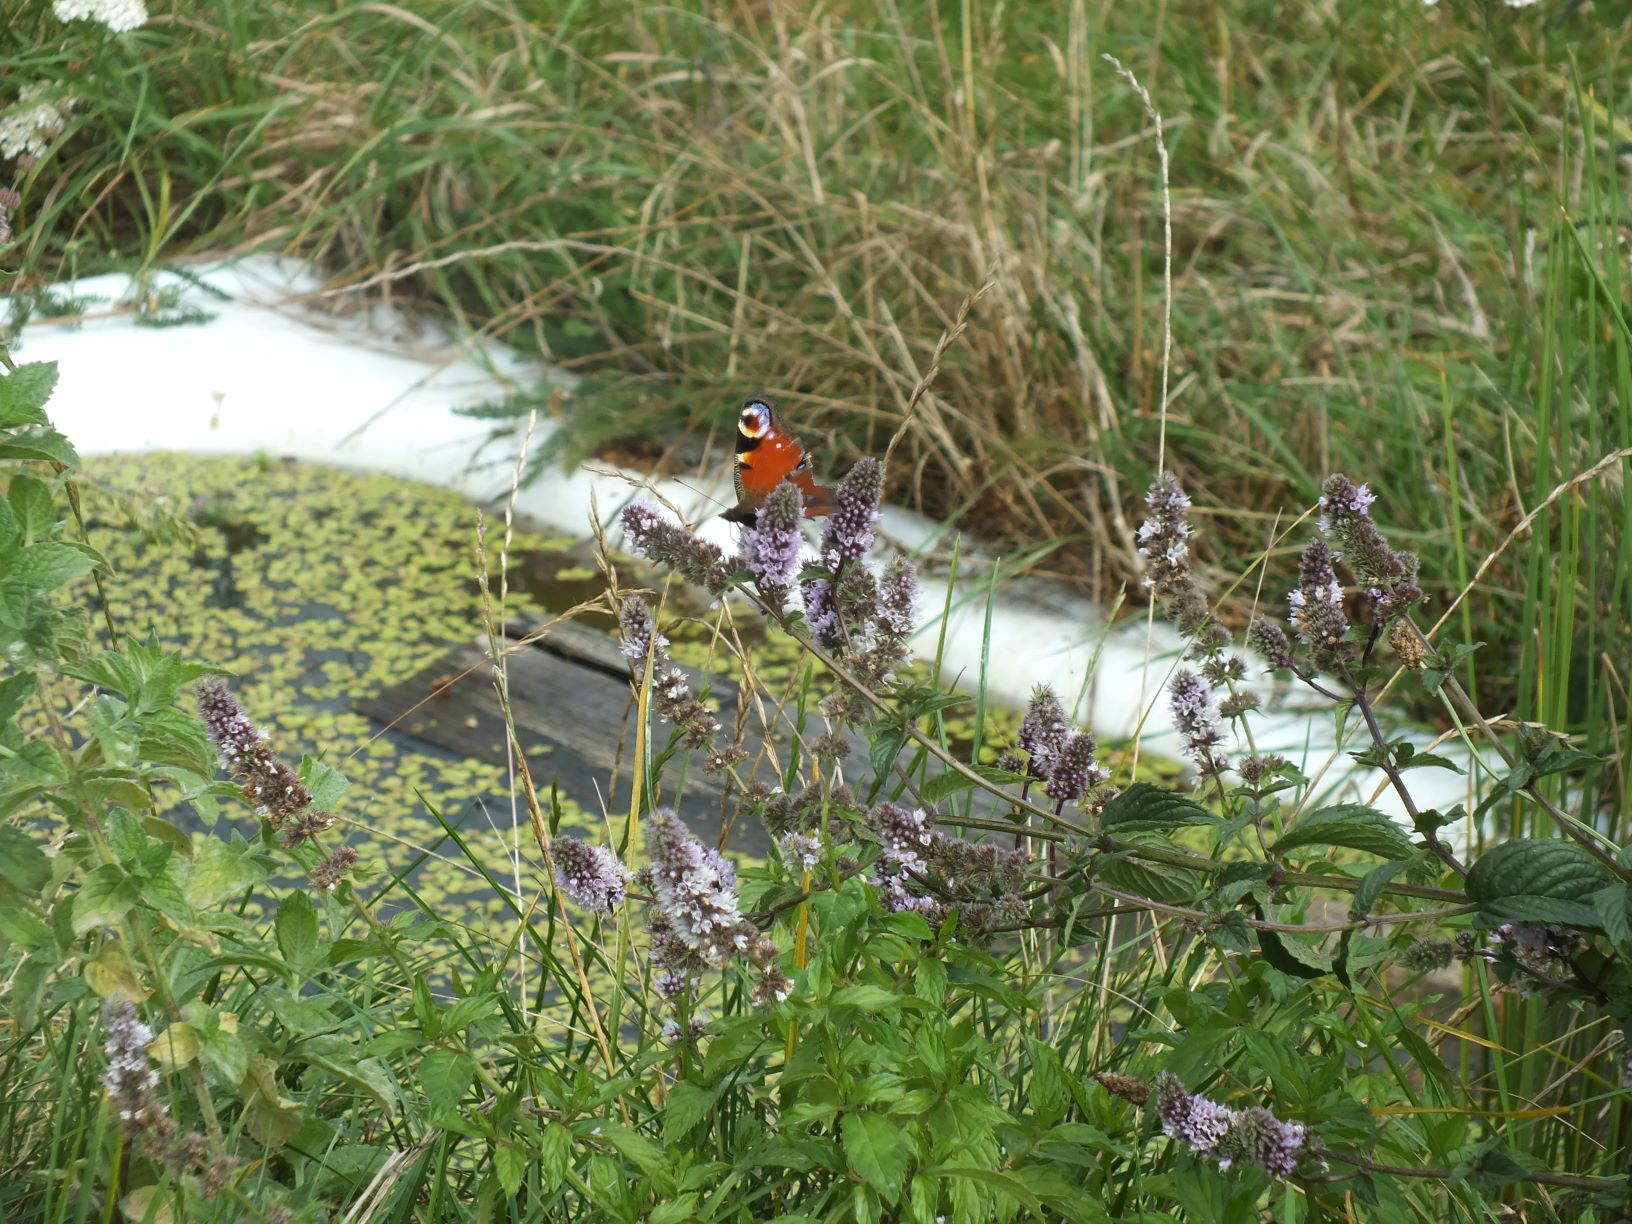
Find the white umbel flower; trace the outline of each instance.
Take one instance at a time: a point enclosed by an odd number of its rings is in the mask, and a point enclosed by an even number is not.
[[[62,130],[75,103],[73,98],[41,100],[50,87],[39,83],[23,87],[15,104],[0,114],[0,158],[10,159],[25,155],[39,157],[45,153],[53,140]]]
[[[67,22],[82,19],[94,21],[117,33],[129,32],[145,24],[149,17],[144,0],[53,0],[53,11],[60,20]]]

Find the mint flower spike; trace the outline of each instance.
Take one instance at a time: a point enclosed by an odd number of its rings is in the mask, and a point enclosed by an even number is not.
[[[1019,747],[1027,754],[1027,770],[1033,777],[1047,779],[1051,776],[1053,759],[1063,745],[1070,730],[1063,707],[1052,688],[1046,685],[1039,685],[1035,688],[1018,734]]]
[[[1381,620],[1393,619],[1423,598],[1423,592],[1417,582],[1419,561],[1415,553],[1394,551],[1369,514],[1376,497],[1367,484],[1356,485],[1343,473],[1333,473],[1324,483],[1319,501],[1322,512],[1318,525],[1321,532],[1333,542],[1341,559],[1359,582],[1366,586]]]
[[[743,532],[741,543],[745,566],[753,576],[760,593],[775,611],[781,612],[792,590],[798,570],[802,539],[800,528],[804,514],[803,496],[797,486],[785,480],[768,495],[756,515],[754,523]]]
[[[1350,625],[1343,606],[1343,592],[1336,575],[1332,553],[1324,540],[1317,538],[1310,541],[1300,558],[1298,586],[1288,593],[1289,621],[1300,641],[1320,652],[1328,652],[1340,645]]]
[[[576,904],[593,914],[608,915],[614,912],[626,897],[630,873],[607,847],[588,845],[573,836],[562,836],[553,841],[552,852],[556,867],[556,879],[563,892]]]
[[[1239,1161],[1255,1162],[1272,1177],[1283,1180],[1295,1173],[1299,1158],[1309,1149],[1307,1130],[1302,1124],[1282,1121],[1267,1109],[1255,1106],[1238,1112],[1187,1090],[1176,1076],[1165,1072],[1156,1078],[1155,1087],[1162,1132],[1186,1146],[1196,1155],[1216,1159],[1220,1169],[1226,1171]]]
[[[631,548],[657,563],[671,568],[688,582],[706,589],[714,596],[722,595],[741,566],[741,558],[727,559],[718,547],[703,540],[682,526],[663,517],[651,502],[643,500],[632,503],[623,510],[619,521]]]
[[[654,894],[648,913],[652,965],[659,971],[655,984],[659,994],[671,998],[692,989],[696,976],[705,968],[723,966],[738,953],[760,974],[753,993],[757,1002],[785,1000],[793,986],[778,964],[781,949],[740,912],[735,867],[722,854],[696,840],[672,811],[661,809],[653,813],[648,829],[648,846],[652,860],[637,877]]]
[[[1204,678],[1186,669],[1175,674],[1168,688],[1172,717],[1179,734],[1181,751],[1196,762],[1200,775],[1204,777],[1220,773],[1228,767],[1228,758],[1216,751],[1224,737],[1213,702],[1212,688]]]
[[[1200,660],[1215,655],[1231,642],[1231,633],[1213,613],[1193,575],[1193,555],[1190,543],[1194,530],[1187,518],[1192,502],[1179,485],[1176,475],[1164,472],[1150,486],[1145,499],[1150,513],[1136,532],[1137,551],[1149,562],[1143,585],[1164,603],[1164,615],[1191,644],[1185,657]]]
[[[715,736],[721,727],[712,710],[694,694],[684,672],[674,665],[666,653],[668,640],[655,632],[650,607],[643,598],[636,596],[623,600],[619,613],[623,655],[631,661],[638,683],[643,682],[648,654],[651,658],[651,703],[659,717],[682,732],[687,747],[711,753],[704,767],[711,773],[724,766],[730,753],[715,752]]]
[[[884,467],[878,459],[868,457],[859,460],[834,490],[835,507],[828,518],[823,531],[820,553],[822,561],[829,569],[838,570],[844,562],[861,560],[872,548],[883,488]]]
[[[1063,803],[1076,802],[1090,789],[1107,780],[1109,774],[1097,763],[1097,741],[1090,732],[1071,731],[1052,760],[1051,775],[1045,788],[1049,797]]]
[[[207,679],[197,685],[199,715],[219,751],[221,767],[242,785],[246,798],[277,828],[311,804],[312,796],[295,771],[268,747],[266,734],[254,724],[238,701],[221,680]]]

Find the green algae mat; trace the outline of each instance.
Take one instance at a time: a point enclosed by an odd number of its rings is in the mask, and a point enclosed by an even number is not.
[[[475,926],[509,917],[510,907],[449,839],[442,821],[457,827],[466,845],[519,895],[530,900],[542,886],[524,817],[513,823],[507,771],[501,762],[448,752],[387,730],[353,709],[358,700],[405,682],[456,648],[468,646],[481,630],[475,507],[451,492],[386,476],[275,460],[153,454],[92,459],[85,468],[87,528],[114,570],[105,585],[109,613],[119,633],[156,636],[192,656],[233,670],[235,691],[284,757],[312,754],[352,781],[340,814],[376,885],[401,874],[429,910]],[[532,567],[570,543],[519,533],[510,548],[528,554]],[[597,821],[569,796],[558,802],[563,824],[597,836]],[[508,612],[540,614],[532,597],[512,590]],[[249,813],[233,807],[219,818],[249,826]],[[491,694],[485,676],[465,681]]]

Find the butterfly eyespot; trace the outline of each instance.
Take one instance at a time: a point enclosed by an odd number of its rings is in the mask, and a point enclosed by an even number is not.
[[[768,405],[758,401],[749,401],[741,413],[739,427],[741,432],[750,437],[760,437],[768,431],[771,425],[771,411]]]

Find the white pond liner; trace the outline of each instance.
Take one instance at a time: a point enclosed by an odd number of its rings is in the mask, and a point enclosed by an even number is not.
[[[323,280],[303,264],[257,257],[190,271],[223,297],[161,271],[146,286],[181,290],[182,303],[212,313],[210,321],[160,328],[138,326],[129,311],[112,309],[136,291],[125,275],[88,278],[70,287],[86,304],[82,323],[32,322],[20,334],[16,361],[57,360],[61,379],[49,410],[55,424],[87,454],[151,451],[278,456],[384,472],[453,489],[484,505],[507,498],[518,439],[453,410],[495,400],[539,378],[539,368],[498,344],[456,343],[383,307],[358,313],[346,297],[323,297]],[[1107,629],[1102,609],[1064,590],[1032,579],[1000,587],[990,614],[990,642],[985,644],[986,582],[979,578],[958,592],[946,636],[945,673],[973,685],[986,647],[988,691],[999,702],[1022,706],[1037,683],[1049,683],[1068,704],[1079,692],[1096,649],[1100,658],[1077,715],[1103,739],[1124,740],[1141,726],[1146,750],[1176,756],[1177,742],[1161,690],[1178,657],[1178,638],[1165,624],[1132,617]],[[1344,750],[1365,746],[1354,735],[1339,749],[1331,712],[1267,680],[1256,682],[1266,707],[1252,726],[1257,750],[1282,752],[1320,782],[1324,799],[1371,802],[1397,816],[1402,808],[1378,771],[1355,766]],[[640,493],[619,477],[554,469],[517,495],[517,512],[563,534],[588,535],[592,491],[615,542],[617,511]],[[733,528],[713,515],[732,498],[724,465],[714,480],[658,480],[654,486],[716,542],[730,548]],[[1468,800],[1468,776],[1425,768],[1409,775],[1418,805],[1446,809]],[[938,538],[938,525],[910,512],[887,507],[880,534],[910,554]],[[919,652],[934,652],[944,584],[925,574]],[[740,388],[722,390],[721,414],[734,412]],[[1467,765],[1466,754],[1455,744],[1438,750]],[[1427,733],[1410,733],[1419,749],[1431,742]],[[552,426],[540,420],[534,447]]]

